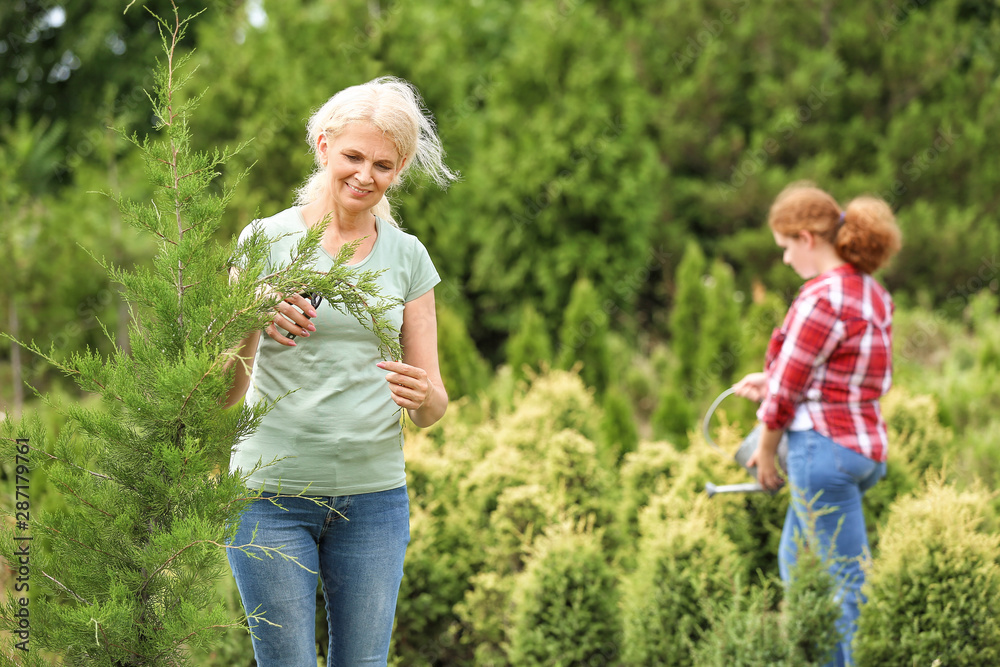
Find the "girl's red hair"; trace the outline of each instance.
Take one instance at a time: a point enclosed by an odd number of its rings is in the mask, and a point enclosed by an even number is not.
[[[805,230],[831,243],[840,257],[864,273],[871,273],[885,265],[901,247],[901,234],[890,206],[879,197],[861,196],[850,201],[843,211],[831,195],[809,182],[798,182],[787,186],[777,197],[771,207],[768,219],[769,227],[777,233],[793,237]]]

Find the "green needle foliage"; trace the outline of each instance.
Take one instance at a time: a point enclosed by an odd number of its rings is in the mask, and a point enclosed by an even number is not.
[[[399,358],[398,333],[388,325],[385,313],[392,304],[377,292],[375,272],[354,273],[345,264],[354,248],[345,247],[329,274],[311,269],[322,237],[319,227],[306,234],[287,261],[273,266],[268,259],[268,239],[258,233],[238,247],[213,241],[233,189],[213,194],[212,183],[233,151],[195,152],[190,147],[189,118],[199,96],[182,101],[179,92],[194,72],[180,74],[188,57],[177,47],[194,15],[182,20],[175,5],[172,20],[157,18],[167,60],[158,66],[151,98],[158,137],[128,140],[141,151],[156,195],[146,203],[116,197],[125,221],[157,238],[158,253],[151,267],[128,270],[100,262],[121,286],[131,307],[130,354],[118,347],[107,359],[90,350],[62,359],[21,342],[101,399],[94,407],[56,405],[68,422],[50,447],[39,421],[4,421],[0,427],[5,462],[15,461],[15,438],[29,438],[31,464],[66,501],[32,513],[28,529],[2,530],[0,546],[8,562],[17,563],[15,537],[31,534],[30,591],[30,610],[30,650],[12,647],[0,656],[0,664],[47,664],[57,655],[68,665],[160,667],[189,664],[189,650],[208,646],[223,630],[243,623],[230,617],[215,590],[215,581],[226,572],[225,549],[239,549],[252,558],[289,558],[254,544],[229,544],[239,513],[250,499],[242,477],[228,473],[229,450],[256,428],[270,404],[223,408],[234,370],[235,351],[246,334],[264,326],[283,293],[320,291],[331,304],[355,316],[378,337],[385,357]],[[17,630],[19,604],[10,594],[0,612],[0,630]]]

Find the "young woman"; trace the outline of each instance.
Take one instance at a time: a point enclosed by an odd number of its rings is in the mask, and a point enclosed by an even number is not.
[[[771,337],[763,373],[751,373],[735,385],[737,394],[762,402],[757,414],[763,428],[758,450],[748,463],[757,466],[759,483],[772,490],[781,484],[775,465],[775,452],[782,433],[788,431],[788,476],[791,498],[779,546],[779,569],[783,580],[788,581],[799,539],[805,539],[807,523],[812,523],[820,551],[838,582],[842,614],[837,626],[843,636],[829,665],[853,665],[850,647],[861,603],[862,561],[868,549],[861,497],[884,474],[888,442],[878,400],[891,386],[892,301],[890,295],[871,275],[900,249],[900,233],[889,205],[877,198],[859,196],[842,209],[832,196],[811,184],[796,183],[781,192],[769,211],[769,225],[785,262],[805,281],[781,325]]]
[[[401,337],[403,360],[382,362],[377,337],[352,318],[323,303],[317,307],[300,295],[290,295],[279,305],[268,327],[246,338],[231,396],[232,405],[246,392],[248,402],[282,398],[264,418],[258,430],[233,451],[231,469],[250,474],[246,483],[263,495],[244,512],[234,543],[278,547],[297,562],[260,553],[258,559],[231,548],[228,556],[248,617],[256,660],[259,667],[316,667],[315,598],[318,572],[323,584],[330,635],[329,666],[386,665],[409,528],[409,512],[398,410],[403,407],[417,426],[427,426],[442,418],[449,401],[439,371],[433,287],[440,279],[423,245],[393,223],[386,194],[412,166],[444,184],[456,177],[442,163],[442,148],[415,88],[400,79],[382,78],[338,92],[315,113],[307,127],[318,168],[299,193],[297,205],[245,228],[244,236],[259,228],[272,240],[271,261],[279,265],[309,227],[325,224],[317,269],[328,270],[344,243],[361,241],[349,263],[360,270],[384,270],[378,280],[382,294],[399,298],[403,304],[389,316]],[[310,497],[282,497],[279,504],[267,500],[279,492],[284,496],[304,493]],[[241,369],[253,365],[250,378]]]

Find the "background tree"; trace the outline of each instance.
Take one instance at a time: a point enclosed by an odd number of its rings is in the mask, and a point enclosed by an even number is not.
[[[581,375],[589,387],[603,393],[609,382],[611,362],[607,339],[609,327],[609,314],[589,279],[582,277],[575,282],[565,312],[559,334],[559,349],[557,355],[558,367],[568,370],[578,363],[582,364]]]
[[[523,379],[529,370],[537,372],[541,370],[543,365],[551,364],[553,356],[552,348],[547,327],[545,321],[531,304],[526,304],[523,308],[516,328],[506,343],[505,356],[516,378]]]
[[[677,270],[675,299],[670,316],[670,330],[672,342],[672,349],[677,361],[677,372],[676,381],[681,392],[689,397],[694,395],[694,382],[698,369],[699,351],[702,347],[702,340],[705,333],[701,327],[707,304],[706,292],[704,283],[707,266],[706,259],[699,245],[693,241],[689,241]]]
[[[44,119],[32,124],[26,116],[21,116],[13,127],[2,128],[0,132],[0,234],[0,243],[11,253],[8,271],[10,283],[2,298],[6,301],[6,328],[14,339],[22,335],[22,322],[30,317],[23,309],[32,296],[39,296],[40,278],[52,264],[44,259],[43,247],[50,251],[52,241],[61,238],[51,227],[32,223],[43,216],[43,205],[39,198],[52,181],[57,159],[55,149],[63,129],[59,126],[50,127],[50,121]],[[13,389],[11,411],[15,418],[20,418],[24,400],[24,374],[20,346],[10,345],[10,381]]]

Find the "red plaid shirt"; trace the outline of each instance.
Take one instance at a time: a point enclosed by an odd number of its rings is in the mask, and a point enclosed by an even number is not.
[[[869,275],[845,264],[806,282],[791,306],[781,327],[772,334],[766,357],[767,393],[757,413],[759,419],[771,429],[783,430],[791,423],[800,404],[804,405],[816,431],[840,444],[879,462],[887,457],[887,435],[878,400],[891,387],[891,332],[893,305],[889,293]]]

